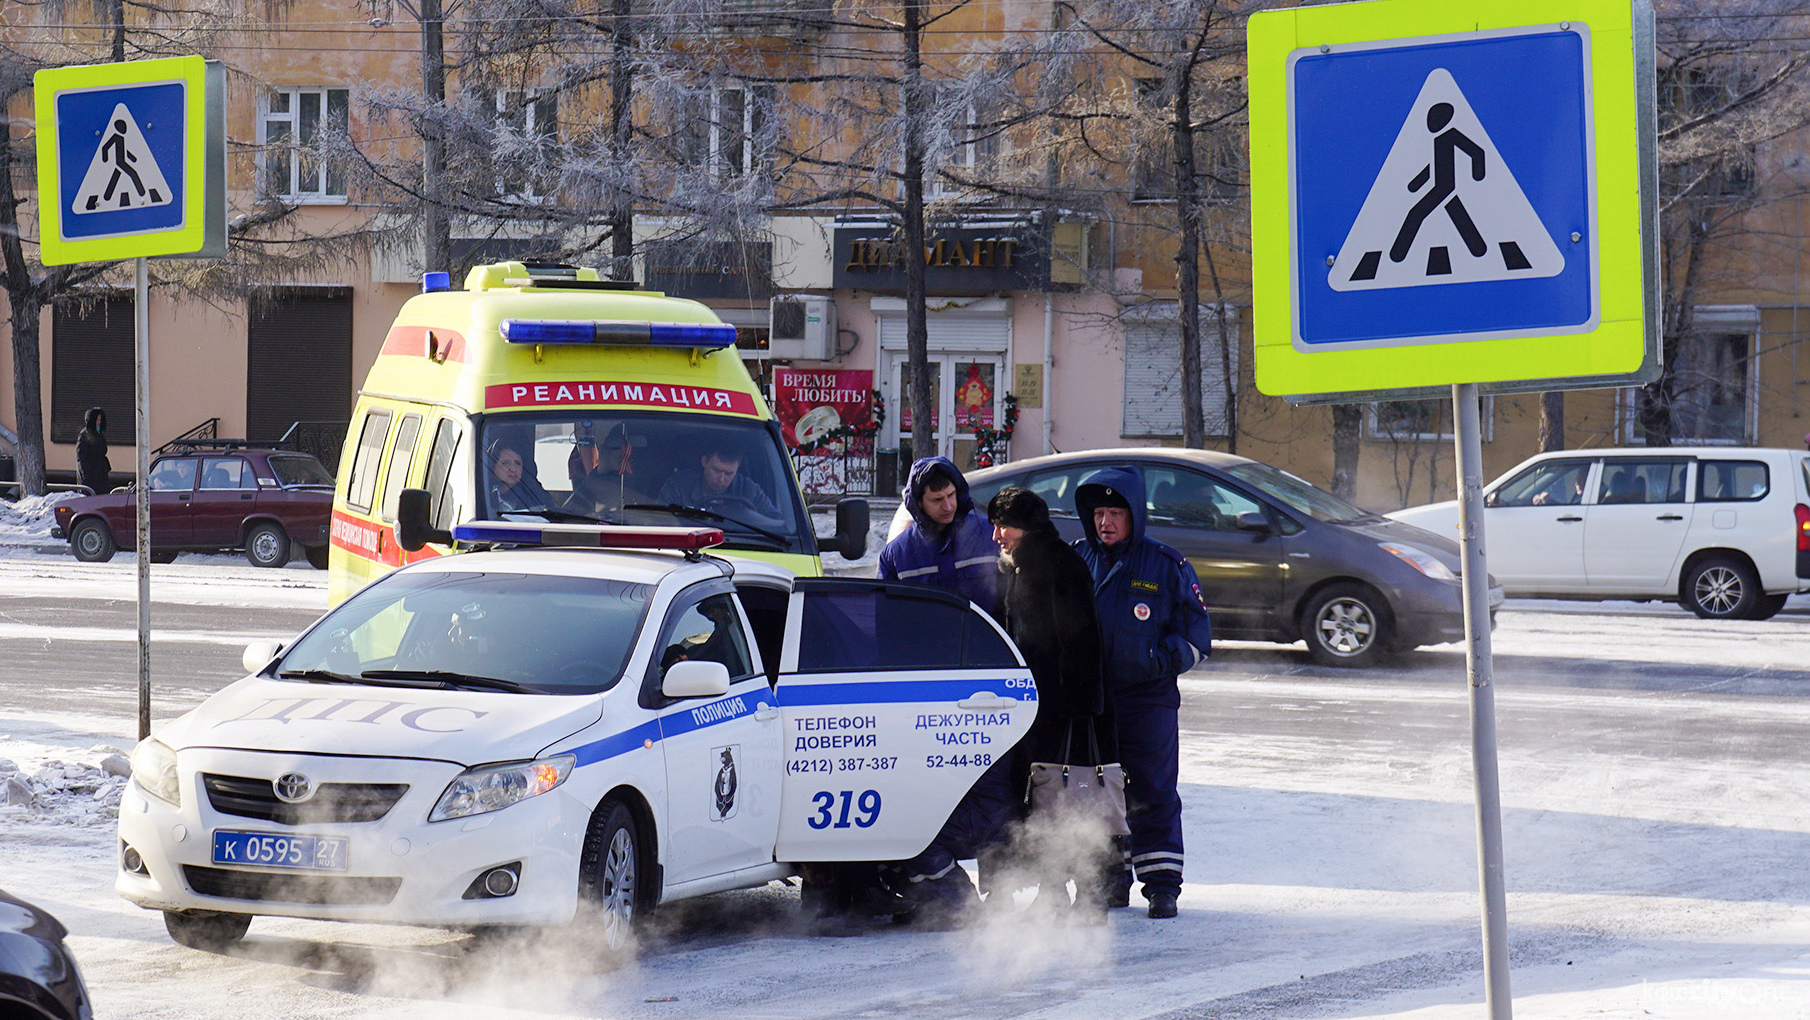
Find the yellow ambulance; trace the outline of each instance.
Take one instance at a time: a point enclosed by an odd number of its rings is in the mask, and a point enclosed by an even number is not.
[[[342,453],[331,525],[329,603],[336,605],[372,579],[405,563],[447,551],[443,545],[406,553],[397,540],[397,508],[404,488],[424,489],[431,495],[430,527],[444,532],[467,520],[512,520],[718,527],[725,533],[724,550],[773,562],[807,577],[823,573],[816,538],[778,426],[735,349],[735,330],[702,304],[599,279],[595,270],[540,263],[506,262],[472,268],[462,290],[451,289],[446,274],[426,274],[422,293],[404,304],[360,392]],[[866,501],[845,499],[837,508],[837,535],[820,543],[853,559],[864,553],[867,527]]]

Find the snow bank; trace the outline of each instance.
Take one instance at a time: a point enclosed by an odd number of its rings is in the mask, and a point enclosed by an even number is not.
[[[75,492],[60,492],[13,501],[0,500],[0,555],[16,555],[23,552],[34,552],[60,544],[62,540],[51,537],[55,505],[83,495]]]
[[[0,826],[23,822],[111,829],[117,820],[118,807],[130,770],[129,760],[122,748],[101,744],[71,756],[67,749],[55,749],[0,736]]]

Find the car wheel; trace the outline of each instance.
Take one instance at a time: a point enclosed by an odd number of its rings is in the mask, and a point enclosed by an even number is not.
[[[286,566],[290,553],[290,541],[281,527],[273,522],[265,521],[253,526],[246,538],[245,555],[253,566],[272,568]]]
[[[1302,632],[1313,658],[1321,665],[1353,667],[1366,667],[1374,664],[1388,647],[1392,636],[1386,604],[1376,592],[1364,586],[1348,583],[1331,584],[1318,593],[1308,605],[1302,619]]]
[[[1761,595],[1756,598],[1754,606],[1747,618],[1757,621],[1770,619],[1778,614],[1783,608],[1789,597],[1789,593],[1781,593],[1772,595]]]
[[[1749,618],[1761,594],[1757,576],[1751,567],[1739,560],[1725,556],[1712,556],[1699,561],[1686,575],[1681,586],[1681,602],[1700,618],[1724,620]]]
[[[212,952],[221,952],[240,941],[247,932],[253,915],[201,910],[184,911],[166,910],[163,914],[167,932],[175,942],[193,949]]]
[[[156,564],[168,564],[174,562],[178,554],[176,550],[167,550],[159,551],[154,549],[149,556],[150,562]]]
[[[116,554],[118,547],[107,525],[99,519],[89,518],[78,523],[72,531],[70,542],[73,554],[79,560],[85,562],[107,562]]]
[[[329,562],[330,547],[325,544],[303,547],[308,562],[314,569],[328,570]]]
[[[613,798],[606,800],[594,814],[584,842],[581,878],[581,898],[588,909],[584,913],[608,960],[619,963],[633,955],[634,929],[643,905],[643,864],[643,846],[633,812],[622,802]]]

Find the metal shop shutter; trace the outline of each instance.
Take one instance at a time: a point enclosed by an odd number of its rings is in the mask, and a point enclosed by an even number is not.
[[[1179,438],[1182,434],[1182,390],[1179,322],[1171,320],[1126,321],[1124,354],[1122,438]],[[1227,401],[1221,364],[1221,350],[1211,308],[1205,308],[1202,315],[1201,364],[1203,416],[1206,436],[1224,437],[1227,427]],[[1236,379],[1238,331],[1234,310],[1227,313],[1232,350],[1232,368]]]
[[[248,369],[246,391],[246,439],[269,442],[280,438],[297,422],[334,424],[341,437],[352,406],[352,293],[350,288],[334,287],[263,288],[251,301],[248,311]]]
[[[106,436],[111,448],[136,444],[133,298],[128,294],[112,294],[82,306],[53,306],[52,328],[51,442],[74,443],[81,431],[86,410],[97,405],[106,411],[108,422]]]

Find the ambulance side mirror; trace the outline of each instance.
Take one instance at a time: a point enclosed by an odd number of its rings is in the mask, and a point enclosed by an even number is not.
[[[837,528],[832,547],[838,550],[845,559],[856,560],[865,555],[870,524],[870,506],[864,498],[845,498],[838,501],[836,509]]]
[[[668,667],[662,679],[662,692],[666,697],[675,699],[719,696],[728,692],[730,685],[730,677],[727,667],[719,662],[704,660],[681,660]]]
[[[431,509],[431,494],[425,489],[409,488],[401,491],[398,501],[396,530],[398,543],[405,551],[417,552],[430,542],[443,545],[451,545],[452,539],[450,532],[433,528],[430,521]]]

